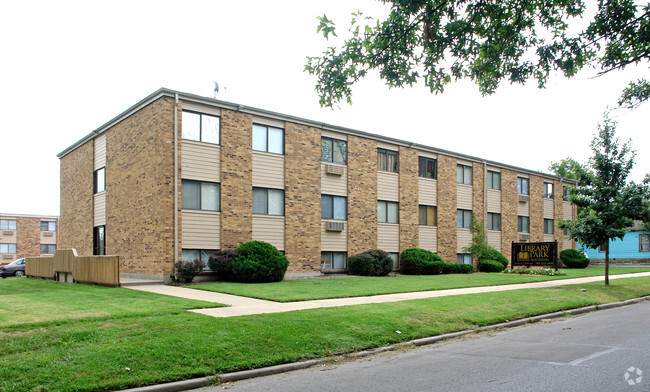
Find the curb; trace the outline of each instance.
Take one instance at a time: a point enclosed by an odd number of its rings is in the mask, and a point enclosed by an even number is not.
[[[441,341],[455,338],[473,333],[514,327],[549,319],[553,319],[572,315],[576,315],[635,304],[645,301],[650,301],[650,295],[618,302],[572,309],[534,316],[481,327],[475,330],[465,330],[413,340],[383,347],[321,359],[315,359],[254,369],[222,374],[222,375],[198,378],[123,390],[120,392],[176,392],[229,382],[283,373],[296,370],[304,369],[334,361],[350,358],[358,359],[384,352],[393,351],[400,347],[411,345],[418,347],[433,344]]]

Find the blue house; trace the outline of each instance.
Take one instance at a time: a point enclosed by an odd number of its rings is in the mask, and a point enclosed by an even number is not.
[[[609,242],[610,254],[609,252],[610,262],[617,263],[650,263],[650,232],[642,231],[642,227],[640,223],[634,226],[629,232],[625,234],[623,240],[616,239]],[[578,248],[582,249],[587,255],[592,262],[604,262],[605,254],[605,246],[601,246],[597,249],[587,248],[582,244],[578,244]]]

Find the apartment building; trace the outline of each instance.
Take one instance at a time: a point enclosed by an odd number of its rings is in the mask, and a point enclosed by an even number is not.
[[[162,278],[171,274],[174,260],[201,258],[205,260],[213,250],[233,248],[249,240],[265,240],[284,252],[290,261],[288,274],[309,274],[347,270],[347,257],[375,247],[390,252],[398,269],[398,253],[407,248],[418,247],[428,249],[450,262],[472,263],[471,257],[462,250],[471,242],[470,226],[472,213],[486,226],[489,242],[509,258],[512,241],[558,241],[560,249],[576,246],[557,229],[558,219],[572,219],[576,211],[562,198],[566,188],[575,185],[571,180],[449,151],[264,110],[161,88],[61,152],[61,248],[74,247],[81,254],[118,254],[121,258],[121,272],[129,276]]]
[[[21,215],[0,213],[0,264],[7,264],[17,259],[27,257],[36,257],[54,254],[57,244],[58,234],[57,236],[58,216]]]

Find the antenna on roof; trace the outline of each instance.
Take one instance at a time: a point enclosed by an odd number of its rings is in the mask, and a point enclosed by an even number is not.
[[[218,81],[214,81],[214,97],[216,100],[216,95],[219,91],[219,86],[217,82]]]

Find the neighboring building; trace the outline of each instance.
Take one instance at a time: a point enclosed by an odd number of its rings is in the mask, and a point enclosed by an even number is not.
[[[54,254],[57,244],[57,229],[59,217],[55,216],[46,216],[26,215],[6,214],[0,213],[0,264],[7,264],[19,258],[44,256]]]
[[[608,241],[610,262],[615,263],[646,263],[650,262],[650,232],[643,231],[643,226],[641,222],[637,222],[625,235],[622,240],[617,239]],[[597,249],[587,248],[582,244],[578,244],[579,248],[583,249],[589,258],[591,262],[598,263],[604,263],[606,246],[602,246]]]
[[[438,253],[445,261],[471,263],[471,258],[462,251],[472,241],[469,228],[472,212],[485,223],[489,242],[509,258],[512,241],[558,241],[560,249],[575,246],[555,227],[559,219],[573,219],[575,209],[562,198],[564,187],[575,185],[573,181],[496,162],[395,139],[161,88],[60,153],[61,173],[61,248],[75,247],[79,254],[120,254],[122,271],[127,276],[164,278],[172,272],[175,259],[206,259],[213,250],[233,248],[249,240],[265,240],[285,252],[290,262],[288,273],[315,273],[347,270],[347,257],[377,247],[391,253],[398,268],[397,253],[416,246]]]

